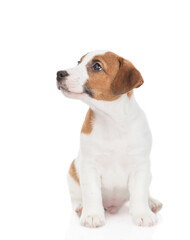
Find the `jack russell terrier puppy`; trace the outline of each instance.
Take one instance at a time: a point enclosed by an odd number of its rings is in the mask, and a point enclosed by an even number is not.
[[[144,113],[135,100],[134,96],[133,89],[140,87],[143,83],[143,79],[140,73],[131,62],[111,52],[103,51],[94,51],[83,56],[76,67],[63,71],[57,71],[57,86],[65,96],[70,98],[79,99],[89,105],[89,109],[87,113],[81,130],[80,143],[80,150],[78,156],[72,163],[69,170],[68,180],[71,198],[73,207],[80,217],[80,224],[87,227],[98,227],[105,224],[105,210],[112,214],[116,212],[126,201],[130,200],[130,213],[135,223],[140,226],[152,226],[157,222],[156,212],[161,209],[162,205],[159,201],[150,197],[149,191],[149,187],[151,180],[150,165],[151,133]]]

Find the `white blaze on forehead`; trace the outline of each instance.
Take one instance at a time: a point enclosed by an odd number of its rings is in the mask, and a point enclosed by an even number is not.
[[[102,55],[106,53],[108,51],[106,50],[96,50],[98,51],[94,51],[87,54],[84,58],[81,64],[84,65],[85,65],[89,62],[97,55]]]
[[[65,83],[67,87],[70,92],[78,93],[82,93],[84,89],[83,88],[84,85],[88,79],[89,78],[88,73],[86,66],[96,55],[102,55],[106,53],[108,51],[98,50],[100,51],[95,51],[91,52],[86,55],[81,63],[75,67],[71,69],[68,69],[67,71],[69,75],[67,78],[66,83]]]
[[[88,77],[88,72],[86,66],[96,55],[102,55],[106,53],[108,51],[102,50],[98,50],[91,52],[86,55],[83,60],[78,66],[78,70],[80,71],[80,84],[82,89],[84,85],[88,79],[89,75]]]

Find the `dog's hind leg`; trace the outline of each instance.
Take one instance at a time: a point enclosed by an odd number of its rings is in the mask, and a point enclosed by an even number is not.
[[[80,216],[82,212],[82,197],[81,192],[80,185],[76,170],[75,166],[75,162],[73,161],[70,167],[69,172],[67,177],[69,188],[70,194],[73,210],[76,212],[78,216]]]
[[[163,206],[162,203],[157,200],[153,198],[149,197],[149,206],[153,213],[154,212],[155,213],[159,211],[162,207]]]

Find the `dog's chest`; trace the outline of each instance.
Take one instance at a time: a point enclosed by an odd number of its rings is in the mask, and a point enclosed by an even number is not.
[[[104,154],[102,155],[112,157],[114,160],[114,157],[118,157],[123,158],[121,157],[125,155],[130,153],[128,152],[132,149],[133,139],[134,139],[130,129],[126,124],[125,122],[121,122],[120,124],[117,124],[110,120],[111,121],[105,121],[97,119],[94,121],[93,131],[90,137],[92,141],[93,147],[99,155],[100,154]]]
[[[129,155],[129,142],[130,140],[128,135],[127,137],[127,130],[121,129],[108,123],[104,124],[97,125],[94,129],[94,149],[96,149],[97,156],[96,159],[96,166],[99,173],[101,177],[102,185],[102,195],[105,205],[121,205],[124,200],[125,202],[128,197],[128,190],[127,192],[128,184],[128,180],[131,166]]]

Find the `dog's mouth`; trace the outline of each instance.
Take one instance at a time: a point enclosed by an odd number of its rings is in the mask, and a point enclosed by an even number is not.
[[[63,86],[58,86],[58,90],[64,90],[62,91],[70,92],[67,87]]]
[[[69,95],[72,94],[70,95],[74,94],[77,95],[81,95],[85,93],[83,92],[79,93],[81,92],[76,93],[78,92],[73,92],[69,90],[66,86],[58,85],[57,86],[59,91],[60,89],[63,93],[64,95],[64,93],[68,95],[69,93]]]
[[[85,95],[83,94],[87,95],[86,94],[91,96],[93,95],[89,94],[89,93],[85,88],[83,92],[74,92],[70,91],[66,85],[62,84],[61,85],[58,81],[57,83],[57,86],[58,90],[61,90],[63,94],[67,96],[71,95],[75,94],[73,95],[79,95],[77,96],[81,95]]]
[[[58,81],[57,83],[57,86],[58,90],[61,90],[69,92],[69,91],[66,85],[62,84],[61,85]]]

